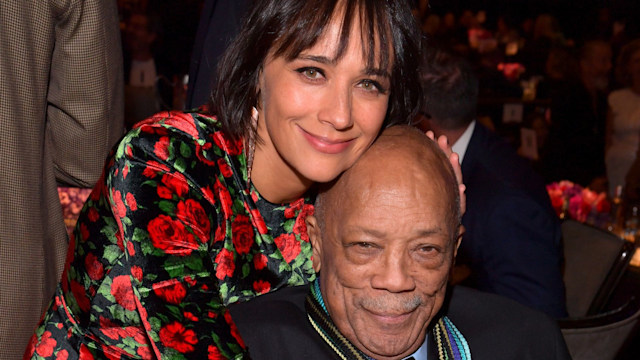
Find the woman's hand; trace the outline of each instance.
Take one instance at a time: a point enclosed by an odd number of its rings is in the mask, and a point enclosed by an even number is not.
[[[462,181],[462,175],[461,166],[459,161],[459,157],[457,153],[453,152],[451,147],[448,143],[448,140],[446,136],[442,135],[435,140],[435,135],[433,131],[430,130],[425,133],[431,139],[437,142],[439,146],[445,153],[448,157],[451,164],[454,170],[458,184],[460,195],[460,199],[461,215],[465,214],[466,208],[466,199],[465,190],[466,188]]]

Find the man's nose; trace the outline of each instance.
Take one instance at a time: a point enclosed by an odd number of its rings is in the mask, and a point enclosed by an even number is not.
[[[348,85],[337,84],[327,92],[326,100],[324,105],[318,115],[320,121],[329,124],[337,130],[345,130],[349,128],[353,125],[352,114],[352,94]]]
[[[401,256],[398,254],[386,256],[383,264],[376,269],[376,273],[372,280],[372,286],[376,289],[384,290],[395,293],[410,291],[414,290],[416,285],[413,277],[410,272],[410,260],[405,256]]]

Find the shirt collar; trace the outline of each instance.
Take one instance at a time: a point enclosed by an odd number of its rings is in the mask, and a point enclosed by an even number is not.
[[[468,126],[467,128],[461,136],[452,146],[452,151],[457,153],[459,157],[459,162],[462,163],[468,146],[476,124],[476,120],[473,120]]]
[[[428,351],[427,353],[428,347],[428,342],[427,340],[429,335],[427,333],[427,337],[425,337],[425,341],[423,343],[420,348],[417,349],[414,353],[404,359],[408,359],[412,358],[416,360],[427,360],[428,356]]]

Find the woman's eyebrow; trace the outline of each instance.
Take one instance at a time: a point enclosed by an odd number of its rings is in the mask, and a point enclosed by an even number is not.
[[[331,59],[325,56],[319,55],[305,55],[301,54],[297,59],[314,61],[322,64],[331,65],[337,65],[337,59]],[[369,67],[365,69],[364,73],[368,75],[374,75],[387,78],[391,78],[390,74],[387,70],[373,67]]]

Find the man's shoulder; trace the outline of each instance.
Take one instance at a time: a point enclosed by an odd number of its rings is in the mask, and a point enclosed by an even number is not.
[[[335,354],[314,329],[308,320],[304,304],[309,288],[308,284],[302,286],[283,288],[271,293],[259,296],[249,301],[230,305],[229,309],[232,317],[241,335],[247,346],[253,360],[268,360],[275,359],[282,360],[303,358],[309,360],[335,358]]]
[[[555,320],[540,312],[501,296],[482,292],[461,286],[454,286],[449,292],[445,313],[465,337],[470,347],[473,359],[477,360],[488,359],[570,359],[562,335]]]

